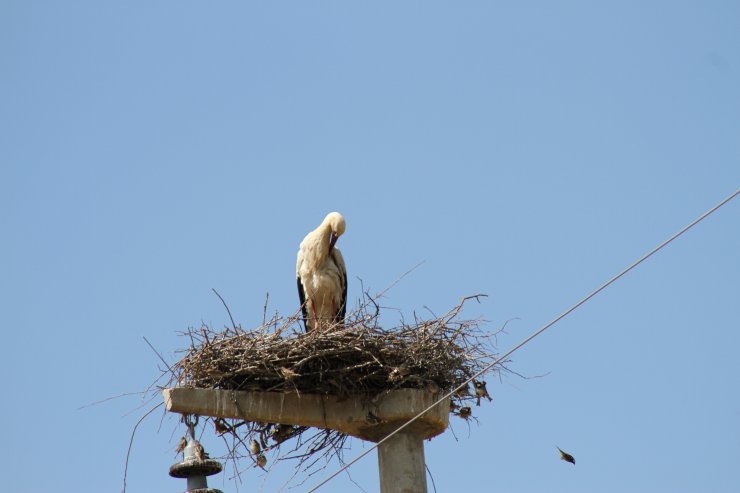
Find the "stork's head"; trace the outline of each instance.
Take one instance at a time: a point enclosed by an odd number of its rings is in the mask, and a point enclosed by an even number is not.
[[[338,212],[330,212],[326,217],[322,223],[329,226],[330,232],[330,238],[329,251],[331,251],[339,237],[345,232],[346,227],[346,223],[342,215]]]

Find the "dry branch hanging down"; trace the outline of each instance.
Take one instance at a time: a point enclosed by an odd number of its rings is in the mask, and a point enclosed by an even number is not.
[[[379,326],[379,307],[369,296],[360,303],[360,307],[348,315],[344,323],[329,331],[304,333],[299,327],[297,317],[275,317],[256,330],[246,331],[236,326],[218,332],[206,326],[184,332],[191,342],[185,356],[173,366],[175,374],[167,386],[191,386],[196,388],[321,394],[345,397],[360,395],[371,398],[396,389],[413,388],[446,393],[457,387],[495,359],[495,339],[498,332],[486,333],[480,329],[481,320],[460,320],[459,316],[466,300],[478,298],[474,296],[466,298],[442,317],[405,323],[390,329]],[[337,456],[340,461],[347,436],[337,431],[311,429],[273,423],[257,423],[234,420],[213,419],[217,433],[227,438],[228,457],[236,462],[238,458],[251,457],[256,465],[265,451],[276,450],[278,459],[294,458],[300,461],[299,469],[308,470],[320,460]],[[481,400],[465,388],[452,397],[450,413],[469,419],[472,402]],[[507,371],[502,365],[491,372]]]

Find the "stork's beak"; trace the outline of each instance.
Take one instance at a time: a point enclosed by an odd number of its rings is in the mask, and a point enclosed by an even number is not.
[[[338,236],[333,232],[331,232],[330,235],[330,241],[329,248],[329,252],[331,252],[334,247],[336,242],[337,242]]]

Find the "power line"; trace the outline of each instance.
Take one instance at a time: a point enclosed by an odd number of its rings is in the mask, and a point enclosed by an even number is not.
[[[516,351],[569,314],[584,304],[607,287],[677,238],[727,203],[740,193],[740,188],[679,231],[644,255],[572,306],[526,338],[507,352],[438,400],[415,416],[384,438],[375,444],[309,490],[308,493],[314,492],[375,449],[452,395],[458,390],[468,385],[472,380],[476,379],[497,364],[505,360]]]

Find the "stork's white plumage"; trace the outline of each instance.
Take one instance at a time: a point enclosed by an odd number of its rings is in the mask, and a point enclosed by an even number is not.
[[[344,232],[347,226],[343,217],[339,212],[332,212],[327,215],[318,228],[308,234],[301,243],[298,251],[296,272],[298,289],[306,330],[326,330],[335,324],[343,322],[346,311],[347,289],[347,277],[345,264],[341,252],[335,246],[337,240]]]

